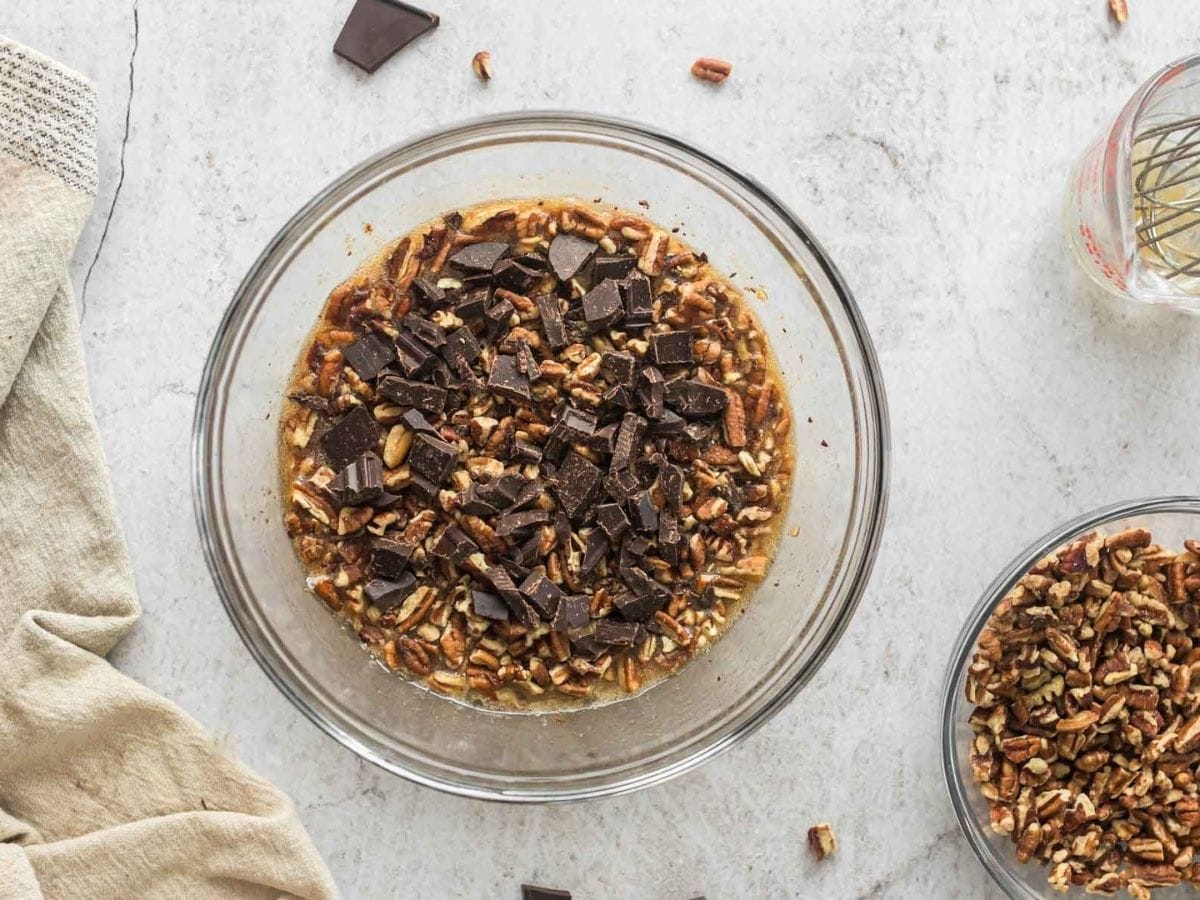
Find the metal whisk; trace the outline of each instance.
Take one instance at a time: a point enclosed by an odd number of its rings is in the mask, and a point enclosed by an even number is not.
[[[1132,167],[1134,175],[1134,207],[1138,248],[1144,258],[1166,279],[1200,277],[1200,114],[1141,131],[1135,136]]]

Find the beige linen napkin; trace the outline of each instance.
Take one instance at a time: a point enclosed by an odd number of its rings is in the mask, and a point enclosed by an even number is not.
[[[337,890],[286,797],[220,751],[209,734],[174,705],[118,673],[104,658],[139,617],[130,568],[116,518],[88,397],[80,336],[66,269],[96,188],[94,91],[85,79],[0,36],[0,642],[0,898],[82,898],[335,897]]]

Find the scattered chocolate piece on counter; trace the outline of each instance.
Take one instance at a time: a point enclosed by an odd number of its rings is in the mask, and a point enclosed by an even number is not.
[[[509,252],[510,248],[507,243],[486,241],[469,244],[449,257],[449,263],[466,272],[487,273],[489,276],[497,262]]]
[[[415,548],[413,544],[385,538],[376,538],[372,544],[371,551],[371,566],[377,576],[388,579],[396,579],[403,575],[409,563]]]
[[[394,54],[416,38],[438,26],[438,16],[397,0],[357,0],[334,45],[334,52],[369,73],[373,73]]]
[[[382,461],[373,451],[367,451],[338,473],[330,484],[330,489],[343,506],[358,506],[373,501],[383,493],[382,482]]]
[[[691,67],[691,74],[698,79],[716,84],[724,82],[732,72],[732,64],[724,60],[716,58],[703,57],[695,60]]]
[[[458,460],[458,451],[454,446],[440,439],[424,433],[415,435],[407,460],[412,471],[424,476],[436,485],[445,480],[453,470]]]
[[[472,587],[471,591],[472,607],[475,613],[484,618],[495,621],[509,621],[509,607],[495,594]]]
[[[589,621],[589,599],[586,595],[578,594],[566,595],[559,601],[551,626],[555,631],[568,632],[585,626]]]
[[[364,381],[373,381],[385,367],[396,360],[395,348],[391,342],[375,332],[369,332],[343,349],[343,355],[345,360]]]
[[[607,279],[583,295],[582,302],[585,322],[590,333],[611,327],[623,316],[624,310],[618,284],[614,279]]]
[[[555,277],[564,282],[568,281],[576,276],[599,247],[594,243],[568,233],[559,233],[551,241],[548,252],[548,258]]]
[[[403,602],[416,586],[416,578],[410,573],[406,573],[395,579],[375,578],[366,583],[363,589],[363,594],[366,600],[385,612],[398,606]]]
[[[491,59],[489,51],[479,51],[472,57],[472,68],[479,81],[486,82],[492,78]]]
[[[521,900],[571,900],[571,893],[565,890],[522,884],[521,888],[522,894]]]
[[[820,823],[808,829],[807,835],[810,848],[819,861],[825,859],[837,850],[837,841],[831,827],[828,823]]]
[[[493,392],[509,399],[519,401],[527,401],[531,399],[531,389],[529,377],[521,371],[518,359],[514,356],[500,354],[495,357],[487,382],[488,389]]]
[[[330,460],[340,465],[345,465],[367,451],[376,449],[379,441],[379,431],[370,413],[362,406],[356,406],[328,430],[321,439],[321,446]]]
[[[378,393],[383,397],[401,406],[411,407],[429,413],[440,413],[444,410],[448,394],[446,389],[423,382],[404,379],[398,376],[385,376],[379,380]]]

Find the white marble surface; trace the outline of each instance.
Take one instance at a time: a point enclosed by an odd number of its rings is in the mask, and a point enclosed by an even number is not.
[[[1195,423],[1200,320],[1119,306],[1088,288],[1066,259],[1058,214],[1067,165],[1145,75],[1195,46],[1200,7],[1175,0],[1131,0],[1132,20],[1120,31],[1109,21],[1104,0],[843,2],[478,3],[438,0],[443,25],[368,78],[329,52],[350,3],[6,0],[0,29],[90,75],[101,92],[101,192],[75,261],[96,410],[145,607],[144,621],[113,657],[120,668],[176,700],[225,738],[231,749],[290,793],[347,897],[515,898],[521,880],[573,887],[577,898],[986,896],[993,890],[956,829],[940,778],[936,707],[949,643],[985,583],[1032,537],[1069,516],[1119,498],[1196,490],[1200,435]],[[894,456],[890,519],[872,585],[842,642],[810,687],[746,743],[692,774],[628,798],[557,808],[516,808],[448,798],[364,765],[301,717],[256,668],[220,609],[193,529],[188,475],[191,414],[201,365],[217,321],[245,269],[285,219],[334,175],[383,146],[470,115],[540,107],[578,108],[642,119],[688,138],[765,181],[815,229],[854,288],[880,354],[892,410]],[[832,820],[843,844],[834,860],[815,865],[803,845],[807,825]],[[735,62],[734,77],[715,91],[687,76],[692,58],[710,53]],[[496,77],[486,88],[475,82],[468,61],[479,48],[491,49]]]

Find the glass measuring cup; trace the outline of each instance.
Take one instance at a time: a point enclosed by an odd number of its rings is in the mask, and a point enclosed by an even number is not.
[[[1114,124],[1089,147],[1071,172],[1064,210],[1065,235],[1079,264],[1096,283],[1112,293],[1125,298],[1200,312],[1200,53],[1169,64],[1144,83],[1124,106]]]

